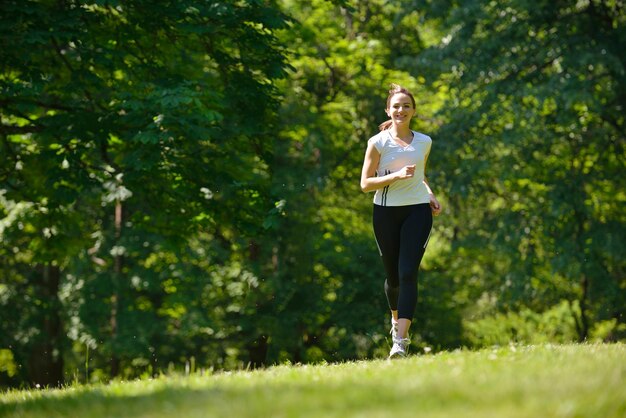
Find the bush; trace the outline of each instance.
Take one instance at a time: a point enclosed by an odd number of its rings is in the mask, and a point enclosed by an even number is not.
[[[550,342],[555,343],[563,343],[575,341],[578,336],[576,329],[576,319],[580,314],[580,309],[577,303],[572,303],[564,300],[543,313],[539,313],[526,308],[516,312],[499,313],[493,316],[486,317],[473,321],[464,321],[464,338],[467,344],[473,347],[481,347],[514,343],[534,344]]]

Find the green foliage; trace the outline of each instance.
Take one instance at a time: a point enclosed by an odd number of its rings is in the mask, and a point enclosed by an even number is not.
[[[383,291],[384,275],[371,230],[371,195],[363,195],[358,186],[366,140],[377,132],[377,125],[388,117],[384,113],[387,86],[393,82],[403,83],[414,90],[420,104],[419,129],[430,130],[434,124],[430,117],[442,100],[428,96],[422,79],[392,69],[395,61],[407,54],[418,52],[423,46],[414,44],[410,34],[418,35],[431,29],[417,30],[418,12],[406,13],[400,5],[390,5],[382,1],[352,2],[346,7],[323,1],[305,2],[284,0],[283,5],[299,25],[279,33],[279,40],[293,49],[291,64],[295,69],[290,77],[278,83],[283,96],[280,112],[280,131],[272,167],[272,193],[277,201],[284,202],[284,212],[275,229],[281,234],[272,241],[274,262],[268,275],[277,290],[271,306],[264,308],[259,334],[271,334],[267,362],[334,360],[368,357],[387,350],[388,310]],[[441,336],[449,323],[434,321],[436,332],[426,326],[415,333]],[[452,346],[459,341],[450,334],[446,339],[437,341],[439,348]],[[407,31],[405,36],[398,38],[395,31]]]
[[[456,272],[473,292],[473,298],[494,301],[488,310],[507,311],[527,308],[539,312],[563,299],[579,302],[581,317],[577,329],[579,340],[589,337],[590,322],[613,318],[622,324],[624,320],[624,246],[624,216],[620,208],[624,202],[624,136],[623,104],[625,91],[623,54],[625,14],[621,6],[605,2],[558,3],[513,1],[501,2],[467,2],[442,10],[440,4],[416,1],[428,14],[440,19],[447,30],[440,43],[421,54],[420,59],[402,66],[410,71],[423,71],[437,88],[443,81],[451,93],[439,116],[445,121],[436,134],[444,139],[443,159],[434,161],[433,170],[441,172],[454,221],[453,252],[461,257]]]
[[[498,314],[481,319],[466,322],[464,327],[466,340],[474,347],[478,347],[498,345],[506,345],[510,343],[533,344],[544,344],[548,342],[567,343],[577,340],[576,320],[580,315],[580,307],[576,305],[572,306],[569,302],[565,301],[542,313],[534,312],[527,308],[514,312]]]
[[[5,373],[10,377],[13,377],[17,372],[17,367],[15,363],[13,354],[11,350],[3,349],[0,352],[0,372]]]
[[[2,299],[4,313],[10,307],[21,321],[8,323],[4,317],[0,346],[13,347],[23,381],[55,384],[64,378],[57,373],[40,382],[24,370],[39,341],[52,338],[42,330],[42,314],[51,314],[67,327],[54,329],[59,346],[49,348],[70,362],[69,370],[82,363],[84,351],[91,348],[92,366],[100,370],[110,361],[110,373],[131,376],[142,372],[140,365],[150,366],[154,372],[197,352],[210,334],[218,341],[232,335],[214,305],[231,296],[230,305],[241,303],[241,292],[189,303],[208,286],[218,286],[207,280],[226,268],[233,271],[227,278],[249,284],[254,266],[236,268],[242,257],[241,243],[262,231],[257,219],[265,216],[271,204],[263,190],[268,183],[267,159],[271,152],[270,130],[276,98],[272,80],[284,76],[287,66],[272,31],[285,26],[286,18],[275,8],[259,2],[229,4],[186,2],[164,3],[158,7],[140,0],[122,3],[101,2],[93,4],[3,1],[0,28],[3,40],[12,48],[2,48],[0,84],[2,119],[0,144],[2,205],[2,275],[8,278],[8,296]],[[224,357],[209,346],[202,361],[219,362]],[[51,270],[61,281],[41,280],[41,273]],[[73,341],[72,355],[65,353],[70,344],[65,334]]]

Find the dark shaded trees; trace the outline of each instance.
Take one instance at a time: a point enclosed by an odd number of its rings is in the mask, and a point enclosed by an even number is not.
[[[276,102],[272,79],[283,76],[286,64],[272,31],[285,25],[285,17],[268,3],[162,2],[156,7],[151,2],[6,2],[2,2],[0,28],[5,46],[0,53],[0,103],[1,107],[0,146],[3,220],[2,241],[4,306],[21,311],[20,322],[7,323],[0,344],[11,348],[19,365],[32,364],[28,359],[43,352],[62,358],[64,350],[73,343],[64,336],[69,332],[75,344],[100,348],[95,355],[108,362],[111,375],[115,376],[134,359],[155,350],[162,327],[167,327],[184,301],[168,302],[168,280],[176,281],[177,269],[165,276],[157,267],[165,257],[180,261],[192,235],[205,231],[204,253],[196,255],[218,265],[229,260],[229,254],[244,235],[254,235],[257,222],[272,206],[261,191],[268,180],[265,161],[271,153],[270,123]],[[23,380],[45,384],[59,383],[58,364],[49,362],[54,377],[47,381],[23,368]],[[62,310],[57,295],[65,293],[70,311]],[[209,270],[191,277],[192,281],[205,282]]]

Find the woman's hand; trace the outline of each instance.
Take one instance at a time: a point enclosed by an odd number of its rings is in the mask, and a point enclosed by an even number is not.
[[[432,212],[434,216],[438,216],[441,212],[442,208],[441,205],[437,199],[434,194],[431,193],[429,196],[430,198],[430,202],[429,202]]]
[[[414,165],[407,165],[397,172],[396,173],[396,178],[399,179],[403,179],[412,178],[414,175],[416,166]]]

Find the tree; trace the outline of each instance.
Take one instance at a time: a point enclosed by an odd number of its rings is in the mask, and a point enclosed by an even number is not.
[[[405,67],[409,71],[431,73],[431,79],[449,88],[452,94],[441,115],[446,120],[437,135],[446,139],[447,171],[445,177],[455,218],[454,251],[464,258],[458,273],[476,284],[474,294],[484,300],[496,300],[498,309],[516,309],[526,304],[539,312],[563,299],[571,303],[580,341],[587,339],[595,326],[603,322],[623,323],[625,305],[624,294],[624,215],[620,209],[624,201],[624,126],[623,107],[626,89],[624,74],[625,14],[621,3],[600,1],[578,2],[527,2],[523,1],[447,3],[448,7],[441,9],[439,2],[415,1],[414,6],[426,10],[429,18],[442,20],[447,30],[440,43]]]
[[[231,251],[242,234],[253,234],[249,227],[256,217],[264,217],[271,206],[261,192],[267,179],[265,162],[271,150],[267,141],[275,99],[273,80],[283,76],[286,66],[281,48],[277,43],[272,31],[285,25],[285,17],[269,2],[161,2],[158,7],[140,0],[128,2],[107,1],[99,2],[2,2],[0,28],[4,40],[13,47],[0,51],[1,158],[0,187],[3,191],[3,255],[13,260],[3,272],[10,298],[3,302],[8,306],[32,306],[35,311],[22,319],[31,322],[45,311],[35,307],[59,294],[66,285],[78,291],[77,301],[89,315],[66,317],[59,302],[52,308],[65,327],[56,331],[60,341],[53,348],[63,358],[67,328],[82,326],[73,335],[99,347],[101,359],[110,358],[109,371],[113,376],[120,372],[134,345],[146,351],[146,339],[136,342],[132,339],[143,326],[139,320],[124,323],[120,320],[142,309],[131,282],[135,272],[146,268],[145,258],[163,256],[162,248],[184,248],[195,232],[203,230],[221,241],[208,248],[207,258],[217,251]],[[3,335],[0,345],[13,347],[17,363],[26,365],[26,353],[33,352],[35,337],[14,338],[26,329],[18,324]],[[44,275],[47,293],[28,303],[18,286],[35,289],[40,275]],[[49,381],[25,372],[23,379],[33,383],[56,384],[64,379],[56,371]],[[162,275],[146,275],[150,288],[164,297]],[[44,332],[40,323],[32,327],[35,336]],[[156,312],[162,321],[168,317],[168,310]],[[30,272],[29,265],[40,265]]]

